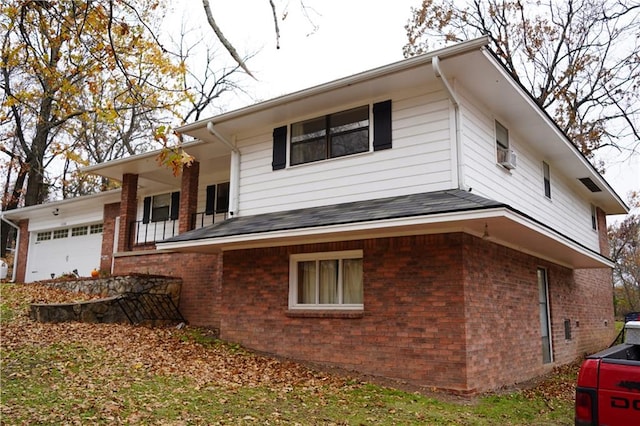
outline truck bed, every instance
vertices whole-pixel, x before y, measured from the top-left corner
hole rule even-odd
[[[587,359],[602,359],[603,362],[610,362],[617,363],[620,361],[628,361],[632,364],[640,363],[640,345],[634,345],[623,343],[604,350],[587,357]]]

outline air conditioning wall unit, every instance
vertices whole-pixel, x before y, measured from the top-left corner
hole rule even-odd
[[[510,170],[515,169],[517,162],[517,155],[513,150],[509,149],[498,148],[497,155],[498,153],[498,163],[502,166]]]

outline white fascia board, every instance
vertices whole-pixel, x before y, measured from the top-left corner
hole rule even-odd
[[[450,222],[496,217],[491,211],[499,211],[503,209],[494,209],[477,212],[436,214],[406,218],[400,218],[348,224],[331,225],[309,228],[291,229],[278,231],[238,235],[226,237],[219,237],[207,239],[172,242],[159,242],[155,244],[160,249],[176,250],[184,248],[193,248],[213,245],[222,246],[234,246],[249,242],[253,243],[263,241],[267,241],[271,244],[278,240],[289,240],[299,238],[306,238],[330,234],[331,235],[369,231],[376,231],[377,238],[382,230],[401,227],[403,228],[420,225],[443,224]],[[447,230],[463,230],[458,227],[448,227]]]
[[[559,233],[513,211],[505,207],[474,211],[438,214],[376,221],[277,231],[198,240],[159,243],[155,244],[159,250],[182,250],[195,251],[206,248],[214,248],[218,251],[290,245],[302,240],[317,242],[325,242],[372,238],[378,238],[435,233],[463,232],[481,237],[487,220],[494,219],[509,221],[530,230],[543,238],[551,240],[579,255],[607,268],[613,267],[613,262]],[[568,267],[572,266],[540,252],[533,251],[514,239],[510,242],[504,238],[489,238],[489,240]]]
[[[116,202],[120,201],[120,197],[121,189],[114,189],[107,191],[71,198],[63,199],[16,209],[4,211],[2,212],[2,216],[10,220],[17,220],[28,219],[39,216],[44,211],[48,211],[52,209],[68,206],[75,204],[80,205],[90,202],[96,202],[106,198],[105,202]],[[103,208],[103,203],[100,207]]]

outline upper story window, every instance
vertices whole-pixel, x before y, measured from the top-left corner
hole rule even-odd
[[[543,180],[545,197],[551,199],[551,192],[550,173],[550,169],[549,165],[545,162],[543,161],[542,166],[543,164]]]
[[[205,211],[205,215],[212,215],[215,213],[226,213],[229,211],[230,185],[229,181],[221,183],[207,186],[206,190]]]
[[[596,206],[592,204],[591,205],[591,217],[592,229],[594,230],[598,230],[597,211]]]
[[[392,149],[392,100],[385,100],[371,105],[367,105],[304,121],[297,122],[291,125],[285,125],[273,129],[273,153],[272,170],[283,170],[290,166],[313,162],[370,151],[370,140],[372,140],[373,151],[380,151]]]
[[[155,222],[159,222],[178,219],[180,192],[174,192],[172,193],[166,193],[144,198],[143,213],[143,223]]]
[[[505,168],[511,170],[516,168],[516,154],[510,149],[508,129],[495,119],[496,154],[498,163]]]
[[[307,163],[369,151],[369,105],[360,107],[292,124],[290,145],[291,165]]]
[[[509,150],[509,138],[508,129],[495,119],[495,128],[496,142],[498,150],[502,149],[503,150]]]
[[[290,261],[290,297],[289,308],[318,309],[363,309],[363,262],[361,249],[353,251],[318,253],[292,255]]]

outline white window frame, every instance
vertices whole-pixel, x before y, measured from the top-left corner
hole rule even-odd
[[[289,276],[289,309],[310,310],[364,310],[364,304],[301,304],[297,302],[298,298],[298,284],[297,263],[304,261],[341,260],[350,259],[363,259],[363,250],[349,250],[347,251],[322,252],[297,254],[290,255]],[[340,271],[339,276],[339,286],[341,289],[342,283],[342,274]]]
[[[597,208],[595,204],[591,203],[590,207],[591,227],[593,231],[598,231],[598,223]]]

